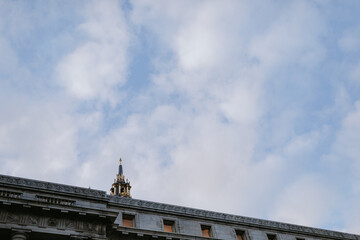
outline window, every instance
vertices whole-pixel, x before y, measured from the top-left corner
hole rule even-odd
[[[275,234],[267,234],[267,236],[268,240],[276,240],[277,239]]]
[[[245,232],[242,230],[237,230],[235,231],[236,233],[236,239],[239,240],[245,240],[245,236],[244,238]]]
[[[122,221],[122,226],[127,227],[134,227],[134,217],[135,219],[134,215],[123,214]]]
[[[296,240],[305,240],[305,238],[296,238]]]
[[[163,220],[164,226],[164,232],[175,232],[174,227],[174,221],[168,220]]]
[[[201,225],[202,236],[206,237],[210,237],[211,235],[211,226],[203,225]]]

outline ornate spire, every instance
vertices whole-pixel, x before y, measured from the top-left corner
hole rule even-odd
[[[116,175],[116,179],[114,179],[114,184],[113,182],[112,187],[110,190],[110,194],[124,197],[131,197],[130,192],[131,187],[129,182],[127,178],[125,182],[125,178],[123,173],[122,160],[120,157],[119,164],[118,174]]]
[[[119,161],[120,162],[119,167],[118,175],[119,173],[119,175],[123,175],[122,161],[121,157]]]

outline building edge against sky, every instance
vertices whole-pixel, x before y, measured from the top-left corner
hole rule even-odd
[[[339,239],[360,240],[360,235],[351,234],[278,222],[240,216],[141,200],[131,198],[130,191],[130,182],[124,176],[121,159],[120,158],[119,170],[109,196],[105,191],[34,180],[4,175],[0,175],[0,239],[23,240],[38,240],[53,239],[57,240],[74,239],[92,239],[96,240],[105,239],[119,240],[144,239],[188,240],[192,239],[257,240],[320,240]]]

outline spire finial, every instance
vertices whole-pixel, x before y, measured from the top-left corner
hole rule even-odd
[[[122,160],[120,157],[119,163],[120,161],[118,174],[119,175],[123,177],[123,171],[122,164]]]

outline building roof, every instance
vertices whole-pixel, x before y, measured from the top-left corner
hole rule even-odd
[[[39,195],[44,194],[47,196],[57,196],[61,199],[69,199],[74,202],[70,207],[83,211],[98,212],[98,216],[103,215],[113,219],[117,218],[116,215],[119,214],[119,210],[114,211],[114,209],[122,209],[122,211],[134,211],[147,212],[150,214],[157,214],[177,217],[190,218],[200,222],[215,222],[221,225],[231,225],[237,228],[245,229],[250,228],[273,232],[309,236],[313,238],[339,239],[360,240],[360,236],[358,235],[309,227],[254,218],[216,212],[179,206],[117,196],[110,196],[104,191],[61,184],[22,178],[4,175],[0,175],[0,192],[13,192],[17,194],[16,200],[26,200],[28,205],[33,201],[38,201]],[[85,201],[95,201],[102,204],[98,205],[85,204]],[[34,192],[38,195],[21,194],[25,192]],[[0,195],[0,200],[4,203],[10,199],[4,200]],[[141,229],[135,229],[132,231],[141,231]],[[214,238],[212,239],[227,239],[225,238]],[[120,231],[124,230],[120,226]]]

